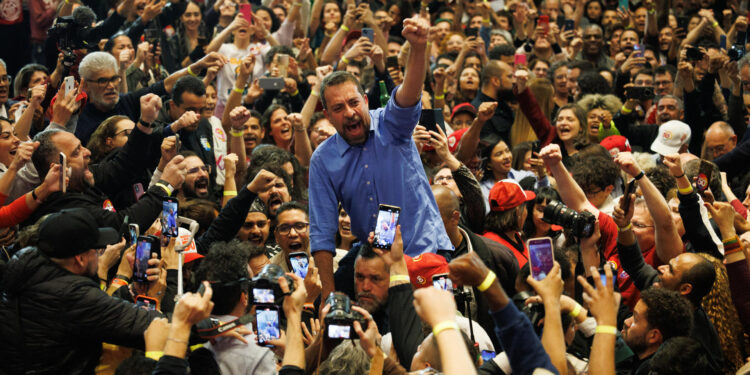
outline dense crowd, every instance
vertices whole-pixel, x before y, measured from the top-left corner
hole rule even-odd
[[[0,9],[0,301],[0,374],[374,374],[750,374],[750,67],[747,1],[733,0],[261,0],[1,0]]]

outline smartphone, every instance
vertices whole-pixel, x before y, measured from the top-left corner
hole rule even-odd
[[[140,234],[139,233],[139,225],[137,224],[129,224],[128,227],[128,235],[129,237],[128,246],[131,246],[136,243],[137,240]]]
[[[479,35],[479,29],[475,27],[468,27],[465,29],[465,33],[466,37],[478,37]]]
[[[138,282],[148,282],[147,276],[148,260],[152,258],[152,253],[159,250],[159,243],[158,239],[154,243],[154,238],[147,236],[139,236],[137,239],[135,258],[133,266],[133,281]]]
[[[66,156],[63,152],[59,152],[59,163],[61,167],[60,176],[60,183],[61,191],[62,193],[66,193],[67,187],[65,181],[66,176],[67,172],[67,161]]]
[[[284,88],[284,79],[280,77],[266,77],[258,79],[258,82],[260,87],[265,90],[280,90]]]
[[[372,44],[374,41],[374,30],[371,28],[362,28],[361,33],[361,34],[363,37],[367,37]]]
[[[72,76],[68,76],[64,78],[64,80],[65,90],[66,94],[74,90],[75,88],[75,78]]]
[[[160,29],[151,28],[149,29],[145,29],[144,32],[144,41],[146,41],[152,44],[154,44],[153,48],[155,48],[155,44],[159,42],[158,41],[160,37]]]
[[[437,123],[434,109],[422,109],[420,117],[419,124],[425,127],[427,131],[434,131],[439,133],[437,127]]]
[[[274,306],[256,306],[256,326],[258,338],[258,344],[262,346],[269,346],[268,341],[280,338],[280,333],[279,314],[278,307]]]
[[[701,159],[699,168],[699,172],[696,181],[696,186],[699,192],[699,193],[703,193],[708,189],[711,179],[713,171],[713,165],[709,162]]]
[[[347,325],[342,325],[330,324],[326,327],[328,331],[328,337],[332,339],[349,339],[351,335],[351,326]]]
[[[375,248],[390,250],[391,247],[395,238],[396,227],[398,223],[398,219],[400,212],[400,207],[382,204],[379,207],[379,211],[376,223],[375,234],[373,244]]]
[[[531,275],[536,280],[543,280],[551,270],[554,264],[554,255],[552,241],[553,240],[549,237],[530,238],[527,242],[527,246],[529,251],[529,261],[531,265]]]
[[[288,66],[289,62],[289,55],[285,54],[277,54],[276,56],[276,60],[279,71],[279,75],[282,77],[286,77],[287,75]]]
[[[606,278],[605,267],[609,267],[610,268],[613,279],[614,280],[616,281],[617,277],[617,275],[614,269],[609,263],[605,263],[605,265],[601,267],[598,268],[598,274],[599,272],[601,282],[603,286],[607,286]]]
[[[181,150],[181,142],[179,134],[175,133],[174,135],[175,139],[175,145],[176,153],[179,153]]]
[[[207,46],[209,43],[210,42],[209,39],[203,36],[198,36],[197,41],[198,46],[203,47]]]
[[[720,36],[720,48],[724,50],[726,50],[727,46],[727,41],[725,33]]]
[[[641,45],[639,44],[635,44],[633,47],[633,52],[631,52],[635,54],[635,57],[643,57],[643,49]]]
[[[527,57],[526,54],[518,53],[514,55],[514,67],[525,66],[527,61]]]
[[[618,5],[618,9],[621,9],[625,11],[629,10],[630,6],[629,4],[629,0],[619,0]]]
[[[547,15],[540,15],[538,19],[538,25],[543,27],[543,31],[545,35],[549,33],[549,16]]]
[[[566,18],[565,17],[562,13],[561,15],[558,15],[556,19],[556,23],[559,29],[562,30],[563,30],[565,23]]]
[[[240,4],[239,7],[239,11],[248,23],[252,23],[253,21],[253,15],[252,8],[251,4]]]
[[[253,300],[255,304],[273,304],[275,299],[274,297],[274,293],[273,289],[253,288]]]
[[[162,200],[162,212],[161,216],[162,234],[163,237],[169,237],[173,238],[178,236],[178,227],[177,223],[178,209],[179,204],[176,198],[170,197],[164,197]]]
[[[137,303],[135,303],[137,307],[147,309],[145,310],[156,311],[157,309],[158,301],[154,298],[142,295],[137,295],[135,301]]]
[[[690,61],[697,61],[702,60],[703,56],[703,54],[698,47],[691,47],[686,49],[686,59]]]
[[[635,184],[636,180],[632,179],[625,187],[623,196],[620,201],[620,208],[625,212],[629,208],[630,202],[630,196],[635,190]]]
[[[295,252],[289,254],[289,260],[291,264],[294,273],[298,276],[303,279],[306,277],[308,271],[309,261],[307,254],[303,252]]]
[[[386,67],[391,67],[396,69],[400,69],[400,67],[397,56],[388,56],[386,59]]]
[[[566,19],[564,22],[564,30],[566,31],[575,29],[575,21],[573,20]]]
[[[440,274],[436,274],[432,276],[432,282],[434,287],[443,290],[449,291],[453,292],[453,287],[452,280],[449,278],[447,273]]]

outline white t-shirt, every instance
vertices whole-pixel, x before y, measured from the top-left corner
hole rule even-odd
[[[215,155],[216,165],[216,185],[224,185],[225,181],[225,177],[224,158],[227,153],[227,135],[223,129],[221,122],[221,120],[214,116],[211,116],[208,120],[212,127],[213,141],[213,150]]]
[[[218,102],[224,104],[234,86],[242,59],[249,55],[255,55],[255,67],[248,83],[252,82],[254,78],[262,76],[265,72],[264,57],[271,47],[266,43],[251,43],[246,49],[239,49],[232,43],[225,43],[220,47],[218,52],[227,57],[228,61],[217,74],[217,94]]]

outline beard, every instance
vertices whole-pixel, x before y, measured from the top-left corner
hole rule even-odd
[[[205,177],[202,177],[194,181],[193,185],[183,184],[183,192],[186,197],[191,198],[207,198],[210,194],[209,179]],[[196,186],[201,186],[201,187],[205,186],[205,192],[198,193],[196,190]]]
[[[357,300],[357,304],[363,308],[373,315],[381,310],[384,306],[385,302],[379,299],[374,295],[370,293],[365,292],[361,292],[356,294]],[[363,297],[367,297],[370,299],[364,300],[360,299]]]

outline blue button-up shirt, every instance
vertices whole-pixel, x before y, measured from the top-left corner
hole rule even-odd
[[[401,226],[405,253],[411,256],[439,250],[454,250],[447,235],[433,195],[412,137],[412,133],[419,119],[421,111],[421,101],[411,108],[401,108],[394,102],[395,91],[386,107],[370,111],[371,121],[368,140],[362,145],[350,146],[338,133],[327,139],[315,151],[311,160],[309,175],[309,202],[311,229],[310,236],[312,251],[335,251],[335,235],[338,229],[338,203],[340,202],[351,218],[351,231],[360,239],[366,239],[375,226],[380,203],[401,207],[399,222]]]

